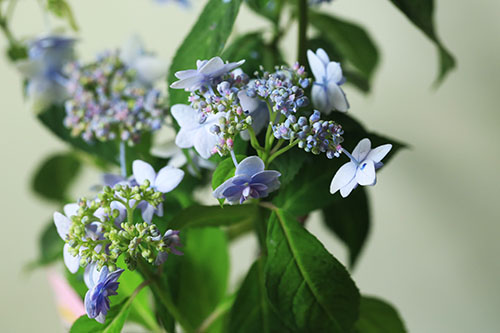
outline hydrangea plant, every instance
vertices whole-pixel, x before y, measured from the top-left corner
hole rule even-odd
[[[49,157],[35,172],[33,187],[38,194],[57,203],[62,208],[55,212],[41,239],[42,253],[33,266],[46,266],[62,259],[68,271],[67,280],[78,295],[69,313],[86,313],[73,321],[71,332],[120,332],[127,322],[134,322],[147,332],[405,332],[405,326],[397,311],[388,302],[361,294],[351,275],[366,238],[370,219],[367,186],[376,185],[376,172],[405,145],[389,136],[374,134],[347,111],[358,108],[347,100],[351,89],[369,90],[379,57],[375,44],[361,27],[318,11],[320,6],[335,5],[329,1],[245,1],[246,6],[269,22],[267,34],[251,31],[229,40],[242,0],[208,0],[200,16],[175,53],[169,68],[134,36],[120,48],[98,54],[94,61],[87,64],[76,56],[75,47],[81,45],[74,14],[66,0],[41,1],[44,14],[65,19],[74,34],[50,34],[26,40],[17,39],[10,27],[16,1],[0,1],[0,27],[8,42],[7,56],[22,74],[27,99],[31,101],[41,123],[72,147],[70,151]],[[234,238],[253,233],[259,241],[254,260],[236,288],[229,287],[229,247]],[[455,64],[452,56],[437,39],[432,23],[432,0],[427,7],[415,7],[410,0],[390,0],[438,45],[441,56],[440,81]],[[310,215],[321,210],[324,224],[349,250],[349,262],[340,262],[307,227]],[[102,170],[103,179],[87,197],[74,198],[69,188],[81,168],[89,164]],[[297,53],[282,41],[290,26],[281,21],[285,15],[297,26]],[[169,142],[153,146],[155,132],[176,131]],[[383,166],[383,178],[390,177],[391,166]],[[142,5],[155,6],[168,1],[156,0]],[[187,8],[188,1],[171,1]]]

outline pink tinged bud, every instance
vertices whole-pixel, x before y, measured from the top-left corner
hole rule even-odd
[[[232,148],[234,144],[234,143],[233,139],[229,138],[226,142],[228,147]]]
[[[237,107],[236,112],[239,116],[240,115],[243,114],[243,111],[241,107]]]

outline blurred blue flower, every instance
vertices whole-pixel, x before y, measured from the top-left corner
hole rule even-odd
[[[250,156],[241,161],[237,167],[236,166],[235,176],[229,179],[214,190],[213,195],[218,199],[226,199],[230,204],[241,203],[250,198],[258,199],[259,198],[267,197],[269,193],[276,190],[280,187],[280,183],[278,179],[281,175],[278,171],[272,170],[264,170],[265,168],[264,162],[258,156]]]
[[[309,64],[316,81],[313,84],[311,93],[314,106],[323,113],[328,114],[333,110],[345,112],[350,108],[344,92],[340,87],[345,81],[340,64],[337,62],[331,62],[327,54],[323,49],[319,48],[315,53],[310,50],[307,53]]]
[[[156,2],[162,4],[164,4],[172,2],[177,4],[185,8],[190,7],[190,2],[186,0],[153,0]]]
[[[184,70],[176,72],[175,75],[179,80],[171,84],[171,88],[178,89],[184,89],[187,91],[195,91],[204,86],[211,84],[214,79],[218,78],[240,66],[246,61],[242,60],[232,63],[226,63],[219,57],[215,57],[208,60],[197,60],[197,69]]]
[[[363,138],[353,150],[352,155],[343,148],[343,152],[349,157],[351,161],[343,165],[337,172],[332,180],[330,187],[330,192],[333,194],[339,190],[342,197],[347,197],[358,184],[364,186],[373,186],[376,182],[376,170],[380,168],[384,164],[380,161],[388,154],[392,147],[392,144],[387,144],[371,149],[371,141],[367,138]]]
[[[63,66],[74,59],[74,48],[75,39],[67,37],[53,35],[37,39],[29,43],[28,55],[28,59],[21,60],[16,63],[17,67],[23,75],[28,80],[27,89],[27,95],[31,100],[36,111],[38,111],[55,103],[63,102],[67,95],[67,91],[65,87],[66,78],[63,74]]]
[[[164,249],[158,253],[157,257],[155,261],[155,265],[160,265],[165,262],[167,258],[169,253],[172,253],[176,255],[182,255],[184,254],[175,247],[182,247],[179,235],[179,231],[170,229],[165,232],[163,237],[158,236],[155,240],[157,241],[162,239],[164,244]]]
[[[119,284],[118,279],[124,270],[119,269],[110,273],[106,265],[99,271],[93,269],[93,274],[90,274],[87,281],[89,288],[85,296],[84,305],[85,303],[85,309],[89,318],[95,318],[98,322],[103,323],[105,322],[105,318],[110,308],[109,296],[116,295]]]

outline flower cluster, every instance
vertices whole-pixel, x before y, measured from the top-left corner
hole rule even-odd
[[[95,140],[104,141],[117,139],[135,145],[140,139],[142,133],[158,130],[162,125],[165,113],[160,91],[150,87],[144,74],[143,76],[136,66],[136,62],[125,63],[118,52],[106,52],[99,56],[95,62],[85,65],[74,63],[68,66],[69,81],[67,86],[72,98],[66,101],[66,117],[64,121],[65,126],[70,128],[73,136],[81,136],[85,141],[90,142]]]

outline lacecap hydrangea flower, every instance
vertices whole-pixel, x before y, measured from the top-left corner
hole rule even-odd
[[[339,190],[342,197],[347,197],[358,184],[364,186],[373,186],[376,182],[376,170],[380,168],[383,164],[381,161],[389,152],[393,146],[391,144],[387,144],[371,149],[371,143],[369,139],[365,138],[358,143],[351,154],[344,149],[343,152],[350,158],[350,162],[346,163],[339,169],[333,178],[330,187],[330,192],[333,194]]]
[[[326,114],[328,114],[333,110],[345,112],[350,108],[345,94],[340,86],[345,82],[340,64],[341,63],[330,61],[329,57],[323,49],[319,48],[315,53],[308,49],[307,55],[310,67],[315,79],[311,91],[313,104],[317,109]]]
[[[221,199],[225,199],[231,204],[241,204],[245,201],[252,198],[255,199],[267,197],[268,194],[276,190],[280,187],[280,183],[278,179],[281,175],[278,171],[272,170],[265,170],[264,162],[258,156],[250,156],[241,161],[236,167],[235,176],[227,180],[213,191],[214,198]]]
[[[65,86],[67,80],[63,72],[63,67],[74,58],[74,45],[76,40],[73,38],[55,35],[35,39],[28,44],[28,59],[16,61],[16,65],[28,82],[26,89],[27,96],[31,100],[36,111],[38,111],[53,104],[62,103],[67,97],[67,90]]]
[[[67,67],[69,78],[67,85],[71,98],[65,102],[66,109],[65,126],[70,128],[72,136],[81,136],[86,142],[98,141],[118,140],[134,144],[140,140],[142,133],[158,130],[163,124],[165,113],[161,92],[152,87],[154,81],[164,76],[166,68],[159,59],[145,53],[138,41],[131,40],[122,51],[114,52],[105,52],[98,56],[95,62],[85,65],[74,63]]]

